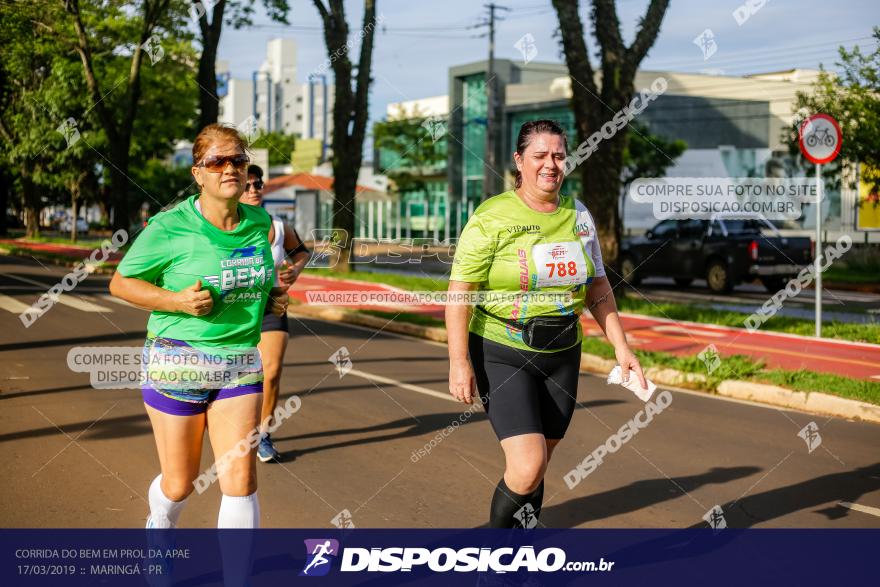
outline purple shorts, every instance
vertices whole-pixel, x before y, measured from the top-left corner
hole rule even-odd
[[[208,401],[199,402],[184,401],[164,395],[151,386],[142,386],[142,396],[145,403],[155,409],[171,415],[188,416],[202,414],[206,412],[210,404],[216,401],[251,394],[262,393],[263,389],[262,382],[235,387],[209,391]]]

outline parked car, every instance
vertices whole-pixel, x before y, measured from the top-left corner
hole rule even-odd
[[[87,233],[89,229],[89,225],[87,221],[81,218],[77,218],[76,223],[76,227],[77,233]],[[58,226],[58,230],[62,232],[71,232],[72,228],[71,218],[66,218],[60,222]]]
[[[644,277],[672,277],[678,286],[686,287],[696,278],[706,278],[710,291],[727,294],[737,284],[758,278],[769,291],[777,291],[812,260],[812,240],[808,237],[783,237],[773,225],[764,218],[736,219],[715,217],[711,220],[663,220],[642,236],[624,239],[621,249],[621,268],[623,277],[634,286]]]

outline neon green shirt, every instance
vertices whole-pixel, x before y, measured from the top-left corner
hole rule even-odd
[[[554,212],[544,213],[529,208],[513,190],[490,198],[479,206],[464,228],[457,244],[450,280],[482,284],[479,289],[494,292],[572,292],[572,298],[566,302],[546,303],[516,299],[512,301],[486,304],[485,309],[496,316],[521,321],[538,316],[580,314],[584,308],[586,290],[593,278],[605,275],[593,219],[584,205],[569,196],[560,196],[560,204]],[[522,332],[476,309],[469,324],[470,331],[492,341],[519,349],[532,350],[522,342]],[[578,342],[583,335],[579,325]]]
[[[153,311],[147,325],[151,335],[182,340],[194,346],[237,348],[256,346],[260,339],[260,326],[274,277],[274,267],[268,240],[270,217],[262,208],[241,204],[238,208],[240,219],[238,226],[230,231],[223,231],[209,223],[195,207],[198,194],[151,218],[147,226],[136,239],[119,265],[118,270],[123,276],[141,279],[171,291],[180,291],[201,279],[203,288],[211,291],[214,304],[211,312],[205,316],[193,316],[189,314]]]

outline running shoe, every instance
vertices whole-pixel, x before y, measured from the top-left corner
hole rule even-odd
[[[280,456],[273,443],[269,434],[262,436],[259,443],[257,451],[258,457],[261,462],[268,462],[273,460],[280,461]]]

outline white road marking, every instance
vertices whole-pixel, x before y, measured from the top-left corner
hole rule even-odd
[[[79,297],[67,294],[67,295],[59,295],[56,302],[85,312],[100,313],[108,313],[113,311],[109,308],[93,303]]]
[[[16,314],[20,314],[29,308],[29,306],[5,294],[0,294],[0,309]]]
[[[46,283],[15,275],[6,275],[6,277],[12,279],[25,283],[32,285],[35,285],[46,290],[48,290],[53,284],[46,284]]]
[[[347,373],[352,375],[376,382],[388,384],[419,393],[458,403],[460,403],[450,393],[444,393],[416,385],[410,384],[393,379],[353,369],[352,369]]]
[[[69,294],[62,294],[57,297],[56,302],[85,312],[98,313],[103,313],[112,312],[112,310],[103,306],[75,297]],[[52,286],[38,281],[18,276],[11,275],[7,275],[7,277],[44,288],[48,291]]]
[[[847,502],[839,502],[839,505],[852,510],[857,511],[875,516],[880,517],[880,508],[873,507],[864,505]]]

